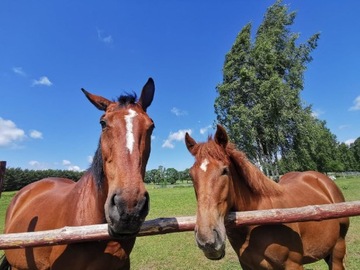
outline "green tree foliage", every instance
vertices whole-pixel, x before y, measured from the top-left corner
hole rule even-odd
[[[167,183],[171,184],[175,184],[178,179],[179,181],[179,174],[177,170],[173,168],[168,168],[165,170],[165,174],[164,176]]]
[[[31,183],[48,177],[52,177],[67,178],[76,181],[80,179],[85,172],[80,172],[65,170],[32,170],[17,168],[7,168],[5,173],[4,180],[4,191],[13,191],[18,190],[27,185]],[[158,169],[153,169],[146,172],[144,181],[147,183],[151,183],[164,185],[169,184],[175,184],[177,180],[190,180],[189,169],[182,171],[178,171],[172,167],[167,169],[162,166],[159,166]]]
[[[353,144],[350,145],[351,151],[352,152],[357,165],[356,166],[356,170],[359,170],[360,172],[360,137],[356,139]]]
[[[339,171],[354,171],[358,170],[358,163],[352,150],[352,146],[351,145],[349,146],[344,143],[341,143],[338,148],[339,152],[339,159],[341,160],[342,166],[342,170]]]
[[[319,34],[314,34],[305,43],[299,44],[298,40],[299,34],[290,32],[290,27],[294,22],[296,14],[288,11],[288,7],[279,0],[267,10],[262,23],[259,27],[254,40],[251,39],[251,24],[246,25],[239,33],[230,51],[226,56],[223,71],[223,82],[217,86],[218,96],[215,101],[214,107],[218,122],[226,128],[232,140],[240,149],[244,150],[252,161],[260,164],[268,175],[278,174],[277,166],[279,157],[287,157],[291,162],[293,168],[317,167],[318,158],[311,151],[303,148],[309,146],[310,141],[302,142],[302,135],[307,134],[306,140],[312,138],[332,137],[331,133],[326,129],[325,125],[311,116],[311,107],[305,107],[300,97],[300,93],[303,89],[303,79],[307,64],[312,61],[311,53],[317,46]],[[316,133],[322,133],[315,136],[307,125],[315,123]],[[296,161],[297,157],[301,152],[305,152],[301,162]],[[320,168],[326,168],[327,165],[323,164]]]
[[[290,171],[295,171],[314,170],[323,172],[336,171],[344,171],[344,165],[340,156],[340,148],[335,136],[330,131],[326,126],[325,121],[321,121],[305,111],[297,125],[297,131],[294,135],[293,147],[287,151],[283,153],[280,163],[281,174]]]
[[[76,181],[80,179],[84,172],[80,172],[64,170],[32,170],[17,168],[7,168],[5,173],[4,182],[4,191],[13,191],[18,190],[27,185],[38,180],[49,177],[55,177],[73,179],[71,180]]]
[[[145,175],[145,183],[158,183],[160,178],[159,174],[157,169],[154,169],[147,171]]]
[[[185,169],[184,171],[180,171],[178,172],[179,174],[179,178],[182,182],[184,181],[189,182],[187,181],[191,181],[190,172],[189,174],[189,169]]]
[[[190,180],[189,169],[187,169],[183,171],[178,171],[174,168],[166,168],[162,166],[159,166],[158,169],[154,169],[150,170],[147,171],[145,177],[145,182],[148,183],[159,184],[161,185],[174,184],[179,180],[183,181],[186,180],[186,181]]]

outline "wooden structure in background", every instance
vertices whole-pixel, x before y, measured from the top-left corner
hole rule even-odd
[[[0,196],[1,198],[1,193],[3,189],[4,182],[4,178],[6,167],[6,161],[0,161]]]

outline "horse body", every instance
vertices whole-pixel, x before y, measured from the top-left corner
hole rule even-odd
[[[11,233],[37,231],[61,228],[65,226],[76,226],[108,223],[109,234],[115,239],[110,241],[101,241],[52,246],[9,250],[5,251],[6,259],[13,269],[118,269],[130,269],[129,255],[135,243],[135,238],[148,212],[149,198],[143,182],[145,168],[150,152],[150,139],[153,123],[146,113],[146,109],[151,103],[154,91],[154,83],[150,78],[142,92],[140,100],[135,104],[135,97],[121,97],[118,102],[113,102],[98,96],[93,95],[83,90],[90,101],[99,109],[104,110],[105,114],[101,117],[102,133],[98,147],[92,165],[78,182],[74,182],[68,179],[58,178],[47,178],[28,185],[19,191],[12,200],[7,211],[5,226],[5,233]]]
[[[237,228],[226,228],[224,222],[225,217],[229,211],[243,211],[298,207],[309,205],[343,202],[344,198],[341,192],[331,179],[317,172],[293,172],[283,175],[278,184],[266,177],[263,173],[247,160],[245,155],[228,142],[227,133],[219,125],[214,139],[202,144],[198,144],[187,134],[186,139],[186,144],[189,150],[195,157],[196,161],[190,171],[194,182],[194,186],[198,203],[197,220],[195,231],[198,245],[209,259],[220,259],[224,256],[226,235],[238,257],[243,269],[303,269],[303,264],[314,262],[324,258],[330,269],[345,269],[343,260],[346,252],[345,237],[349,224],[349,218],[343,218],[314,222],[300,222],[271,225],[244,226]]]
[[[106,223],[105,216],[100,214],[104,206],[106,197],[99,194],[99,198],[92,196],[88,194],[96,194],[96,184],[89,173],[76,183],[68,179],[50,178],[41,180],[27,186],[18,193],[8,208],[9,215],[6,219],[10,221],[7,224],[5,233],[46,230],[50,228],[61,228],[65,226],[76,226]],[[6,257],[15,269],[50,269],[63,269],[65,264],[67,269],[103,269],[104,265],[108,269],[121,269],[128,263],[131,250],[134,243],[134,239],[127,240],[125,239],[120,241],[105,241],[94,244],[93,242],[77,244],[56,246],[49,246],[6,251]],[[24,262],[26,262],[26,267],[24,268]],[[47,212],[46,217],[43,211]],[[93,210],[98,208],[98,212]],[[68,215],[70,210],[72,215]],[[88,265],[88,268],[83,266]]]

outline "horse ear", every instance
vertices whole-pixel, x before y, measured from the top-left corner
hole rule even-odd
[[[224,148],[225,148],[228,142],[228,136],[225,129],[220,125],[218,123],[217,128],[217,130],[215,134],[215,142],[220,145]]]
[[[113,103],[107,99],[100,96],[94,95],[86,91],[85,89],[81,88],[81,89],[90,102],[97,108],[100,110],[106,111],[107,108],[109,104]]]
[[[149,78],[147,82],[144,86],[142,90],[142,92],[140,98],[138,102],[142,107],[145,112],[152,102],[154,95],[155,90],[155,86],[154,82],[152,78]]]
[[[189,134],[190,133],[186,132],[185,137],[185,143],[188,150],[192,155],[195,155],[194,147],[195,147],[197,143],[196,142]]]

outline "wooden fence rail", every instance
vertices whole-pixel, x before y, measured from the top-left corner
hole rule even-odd
[[[255,225],[260,224],[273,224],[309,221],[318,221],[349,216],[355,216],[360,215],[360,201],[349,202],[334,204],[315,205],[296,208],[262,210],[243,212],[231,212],[226,220],[227,226]],[[54,230],[0,235],[0,249],[9,249],[31,247],[55,245],[65,244],[90,241],[108,240],[112,238],[108,235],[107,224],[100,224],[98,225],[93,225],[74,227],[66,227]],[[182,217],[158,218],[153,220],[145,221],[138,235],[139,236],[145,236],[190,231],[194,230],[196,220],[196,216]]]

